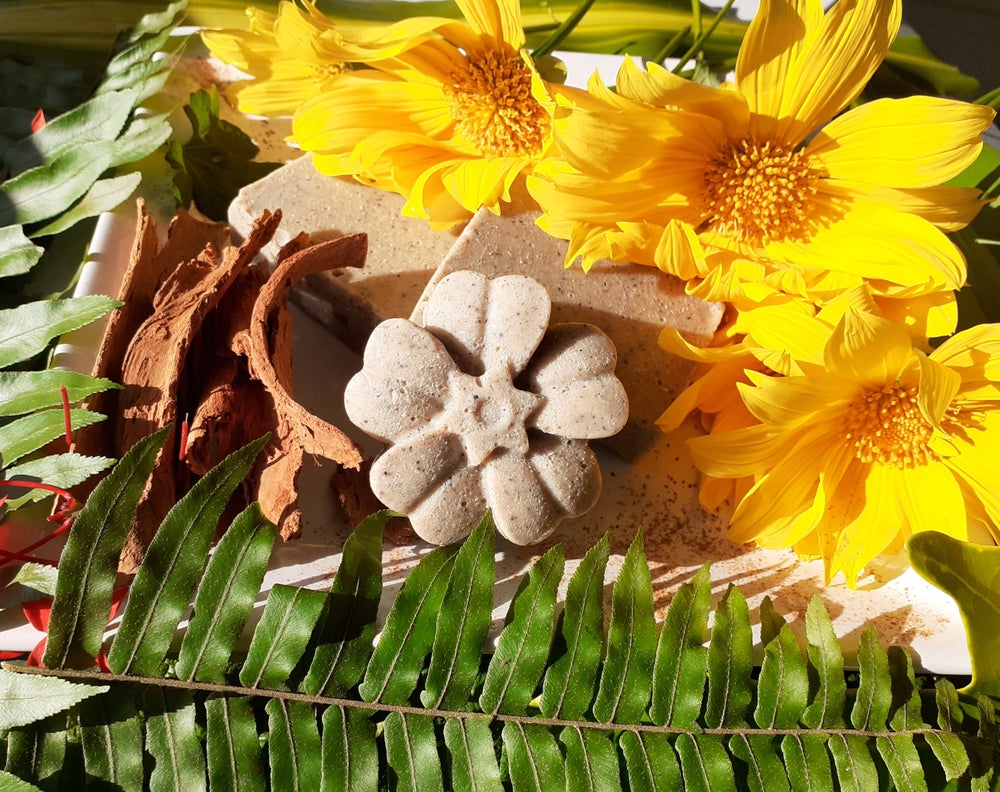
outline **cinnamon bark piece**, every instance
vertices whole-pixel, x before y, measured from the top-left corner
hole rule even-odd
[[[121,383],[123,361],[128,347],[140,326],[152,313],[154,296],[158,288],[181,261],[196,258],[208,245],[219,251],[230,241],[230,231],[227,225],[198,219],[181,208],[171,221],[162,248],[158,241],[158,229],[148,210],[144,200],[139,199],[136,229],[129,260],[118,295],[122,305],[110,315],[92,372],[93,376]],[[75,438],[75,447],[81,454],[114,456],[116,452],[112,420],[86,427],[78,432]],[[119,410],[119,390],[109,390],[93,395],[86,403],[87,408],[111,417],[116,416]]]
[[[141,438],[169,423],[175,426],[158,457],[124,550],[121,569],[127,572],[137,567],[153,534],[168,510],[177,500],[176,480],[178,400],[186,359],[193,340],[207,314],[217,305],[228,288],[257,255],[260,249],[272,236],[280,220],[280,212],[262,216],[242,246],[224,248],[220,262],[213,246],[206,247],[196,259],[181,264],[168,276],[153,302],[153,312],[137,330],[122,363],[122,390],[119,397],[119,419],[116,444],[119,456]]]
[[[316,171],[308,154],[243,188],[230,207],[228,219],[236,234],[247,234],[252,220],[264,210],[282,209],[284,218],[272,244],[264,252],[273,264],[279,247],[304,231],[314,243],[357,232],[369,234],[369,251],[364,269],[339,269],[312,275],[294,292],[292,298],[306,313],[329,329],[340,340],[360,354],[372,329],[385,318],[408,316],[431,276],[456,239],[454,233],[432,231],[424,220],[402,216],[403,198],[351,180],[320,175]]]
[[[288,293],[304,277],[333,268],[361,267],[365,261],[367,238],[362,234],[353,234],[305,248],[280,263],[262,288],[254,304],[248,329],[236,333],[232,348],[246,358],[250,377],[260,383],[273,415],[272,437],[262,456],[256,493],[267,517],[279,525],[282,537],[287,539],[300,533],[301,515],[297,503],[296,483],[305,455],[319,456],[336,462],[344,468],[358,469],[364,459],[359,446],[339,429],[307,411],[292,395],[292,348],[291,323],[287,308]]]

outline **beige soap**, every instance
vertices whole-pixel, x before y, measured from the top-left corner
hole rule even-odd
[[[344,269],[312,276],[293,296],[302,309],[325,326],[353,350],[360,353],[371,331],[384,318],[409,315],[430,277],[456,241],[454,234],[431,231],[426,222],[401,215],[404,200],[398,195],[381,191],[349,179],[330,177],[317,173],[308,154],[272,172],[266,177],[243,188],[231,204],[228,219],[236,234],[242,237],[264,210],[282,210],[283,217],[273,243],[264,253],[273,259],[278,249],[304,231],[314,243],[354,232],[366,232],[369,239],[369,252],[364,269]]]
[[[664,352],[658,345],[658,336],[663,326],[674,326],[697,344],[707,343],[722,318],[722,307],[685,295],[682,282],[651,267],[598,261],[587,273],[577,266],[564,268],[567,242],[549,236],[535,224],[539,211],[525,208],[499,217],[483,209],[471,220],[423,293],[410,319],[422,324],[424,307],[438,282],[454,271],[474,270],[490,278],[508,274],[527,275],[546,287],[552,302],[551,322],[583,322],[593,324],[610,337],[618,353],[617,375],[627,391],[630,408],[630,420],[621,433],[606,442],[625,458],[633,460],[651,448],[661,434],[654,422],[687,381],[693,364]]]

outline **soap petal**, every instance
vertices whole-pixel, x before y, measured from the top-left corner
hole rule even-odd
[[[574,517],[584,514],[596,504],[602,488],[602,475],[596,455],[585,441],[543,436],[534,441],[528,458],[542,483],[565,516]]]
[[[535,280],[522,276],[505,276],[490,280],[481,274],[469,271],[459,271],[450,274],[437,284],[424,309],[424,326],[442,340],[462,371],[478,377],[488,370],[507,371],[515,375],[524,369],[545,333],[551,309],[547,291]]]
[[[461,440],[454,434],[428,431],[421,435],[390,447],[373,462],[370,473],[370,481],[373,493],[389,508],[407,514],[414,511],[451,477],[467,466],[467,460]]]
[[[519,545],[535,544],[550,535],[564,516],[563,511],[542,483],[535,469],[526,457],[510,453],[503,453],[489,460],[483,467],[483,489],[487,502],[492,510],[496,528],[508,540]]]
[[[585,442],[543,436],[532,443],[532,450],[527,457],[505,454],[490,460],[483,467],[483,490],[494,517],[497,530],[510,541],[520,545],[536,544],[550,535],[564,518],[579,516],[594,506],[600,494],[602,483],[600,469],[595,455]]]
[[[353,423],[369,435],[385,442],[398,440],[421,428],[442,410],[449,393],[448,377],[457,368],[439,340],[422,328],[404,319],[391,319],[380,324],[373,332],[365,349],[363,369],[350,380],[345,390],[344,401],[348,416]]]
[[[579,439],[603,438],[617,433],[626,423],[628,416],[628,399],[624,387],[614,374],[617,356],[614,346],[608,337],[595,326],[579,323],[554,325],[550,328],[518,383],[522,387],[546,398],[542,408],[535,413],[530,422],[531,426],[549,434]]]
[[[458,470],[430,492],[427,498],[408,514],[413,530],[425,541],[439,545],[450,544],[466,538],[481,520],[488,508],[481,486],[481,468],[475,467]]]

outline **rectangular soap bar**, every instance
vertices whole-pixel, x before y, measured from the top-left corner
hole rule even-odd
[[[624,383],[630,401],[630,420],[619,434],[605,442],[629,460],[649,450],[662,434],[654,423],[687,381],[693,364],[662,351],[657,340],[663,326],[676,327],[695,343],[707,344],[722,318],[723,307],[685,295],[683,282],[652,267],[598,261],[587,273],[579,267],[564,268],[567,242],[548,235],[535,224],[539,211],[525,207],[524,201],[502,217],[482,209],[470,222],[433,276],[410,318],[421,324],[423,306],[437,282],[453,271],[474,270],[491,278],[509,274],[528,275],[546,287],[553,305],[550,323],[583,322],[596,325],[612,339],[618,352],[617,376]]]
[[[315,171],[310,155],[303,155],[242,189],[230,206],[228,221],[240,238],[263,211],[281,209],[283,217],[273,243],[264,253],[273,260],[279,248],[304,231],[313,243],[356,232],[368,233],[369,252],[364,268],[339,270],[312,276],[292,295],[301,308],[359,354],[372,329],[384,318],[409,315],[433,272],[453,246],[457,235],[430,230],[426,222],[401,215],[404,198],[345,178],[328,177]]]

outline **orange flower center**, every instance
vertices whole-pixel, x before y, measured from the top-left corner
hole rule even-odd
[[[320,86],[329,78],[348,71],[348,65],[344,63],[331,61],[324,63],[313,63],[308,65],[308,71],[312,76],[316,85]]]
[[[531,93],[532,72],[512,48],[506,52],[491,50],[466,60],[465,65],[451,73],[451,83],[445,86],[445,92],[450,104],[450,111],[459,132],[484,155],[496,157],[511,156],[532,157],[540,154],[550,127],[550,119],[545,109]]]
[[[727,142],[706,168],[702,197],[709,225],[716,231],[753,246],[760,246],[774,242],[806,239],[814,221],[813,212],[816,189],[814,180],[823,173],[811,163],[802,151],[786,145],[746,138],[736,143]]]
[[[854,445],[856,457],[864,463],[875,463],[902,468],[923,466],[939,458],[928,446],[933,429],[920,412],[917,402],[917,389],[913,387],[887,386],[879,388],[865,388],[852,405],[845,422],[845,438]]]

